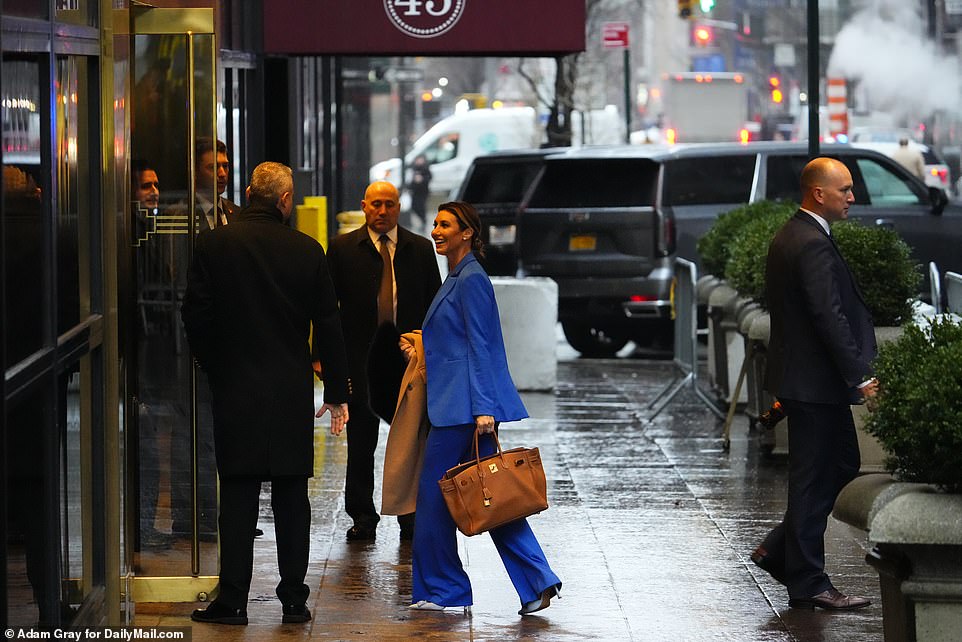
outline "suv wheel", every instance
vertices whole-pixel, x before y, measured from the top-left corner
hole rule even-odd
[[[562,322],[562,327],[566,338],[569,344],[584,357],[612,357],[627,344],[628,338],[625,334],[615,331],[594,327],[587,323],[574,321]]]

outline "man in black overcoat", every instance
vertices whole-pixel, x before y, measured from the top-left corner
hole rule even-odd
[[[860,457],[850,405],[874,395],[877,387],[870,364],[877,352],[872,319],[850,270],[831,237],[830,224],[845,219],[854,200],[852,175],[843,163],[823,156],[808,163],[801,174],[802,201],[800,210],[778,231],[770,246],[766,266],[766,294],[771,316],[771,335],[767,354],[766,389],[779,399],[788,417],[790,467],[787,509],[783,520],[751,555],[751,560],[788,588],[790,607],[844,610],[868,606],[868,599],[845,595],[836,589],[824,570],[824,535],[829,514],[841,489],[859,473]]]
[[[432,242],[399,226],[400,203],[397,188],[389,182],[377,181],[368,186],[361,204],[367,222],[358,229],[334,239],[329,250],[329,260],[343,324],[353,389],[350,405],[351,429],[348,433],[348,454],[345,490],[345,509],[355,522],[347,532],[348,540],[369,540],[374,538],[379,517],[373,501],[374,483],[374,455],[378,438],[379,419],[370,408],[367,363],[372,342],[380,323],[393,321],[399,333],[419,329],[441,281],[436,256]],[[390,272],[394,282],[387,292],[388,301],[393,300],[393,309],[379,309],[379,294],[385,269],[381,245],[381,236],[387,236],[387,251],[393,260]],[[398,517],[402,539],[412,538],[414,520],[412,515]]]
[[[347,361],[333,286],[323,249],[315,240],[285,225],[293,206],[293,182],[291,169],[281,164],[268,162],[255,167],[247,192],[249,204],[229,224],[198,236],[190,269],[182,315],[191,349],[200,367],[208,374],[213,408],[216,461],[221,484],[219,523],[221,547],[220,593],[208,608],[192,613],[194,621],[230,624],[247,624],[246,605],[252,575],[253,541],[261,482],[270,480],[276,531],[280,582],[275,590],[283,606],[283,622],[305,622],[312,618],[306,604],[310,589],[304,584],[309,558],[310,507],[307,484],[313,472],[314,419],[331,410],[331,434],[339,434],[347,423],[349,387]],[[315,416],[312,359],[309,338],[312,326],[315,355],[321,360],[324,385],[324,404]]]

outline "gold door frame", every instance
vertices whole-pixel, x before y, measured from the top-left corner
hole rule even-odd
[[[187,38],[188,84],[188,113],[187,117],[188,139],[188,186],[195,185],[194,143],[199,135],[216,136],[216,45],[214,37],[214,12],[212,8],[156,8],[137,4],[128,10],[115,10],[114,15],[115,33],[128,35],[133,50],[135,37],[147,35],[182,35]],[[200,548],[195,518],[193,525],[190,562],[191,575],[155,576],[134,576],[129,586],[133,602],[182,602],[205,601],[215,596],[218,579],[217,575],[201,575]],[[197,132],[195,125],[195,114],[205,106],[196,104],[194,81],[196,50],[195,36],[211,37],[209,58],[212,62],[210,77],[214,83],[210,105],[210,121],[213,125],[211,132]],[[192,467],[191,487],[195,506],[197,489],[198,430],[195,402],[197,380],[195,370],[190,371],[190,420]],[[189,220],[170,233],[177,234],[192,234],[191,225]],[[190,212],[194,210],[194,190],[190,186],[187,190]],[[128,535],[124,546],[131,547],[130,529],[125,529]],[[127,503],[139,501],[139,498],[130,498]],[[132,95],[132,83],[128,90],[128,96]],[[137,456],[128,452],[128,460]]]

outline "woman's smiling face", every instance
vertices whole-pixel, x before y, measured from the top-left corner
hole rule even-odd
[[[436,251],[441,256],[456,256],[462,252],[466,254],[470,250],[472,230],[462,229],[456,217],[450,211],[441,211],[436,216],[431,236],[435,243]]]

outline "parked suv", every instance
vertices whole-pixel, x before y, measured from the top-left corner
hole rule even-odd
[[[458,192],[457,199],[469,202],[478,210],[482,225],[482,239],[485,244],[486,256],[482,263],[489,275],[514,276],[518,273],[518,256],[516,247],[519,206],[532,183],[543,166],[544,158],[550,155],[565,152],[569,148],[547,148],[491,153],[475,158]]]
[[[807,144],[769,142],[744,144],[643,145],[580,149],[544,157],[542,169],[521,205],[518,231],[522,273],[555,278],[559,286],[559,316],[569,343],[585,355],[611,355],[630,339],[644,343],[670,335],[669,303],[674,257],[679,256],[699,262],[695,244],[720,214],[745,203],[766,199],[800,200],[799,175],[808,158]],[[822,154],[839,158],[852,172],[856,202],[849,210],[850,218],[895,228],[911,247],[920,264],[935,260],[941,270],[962,268],[962,253],[957,251],[962,234],[962,206],[948,206],[943,190],[930,189],[894,161],[879,153],[846,145],[822,145]]]

